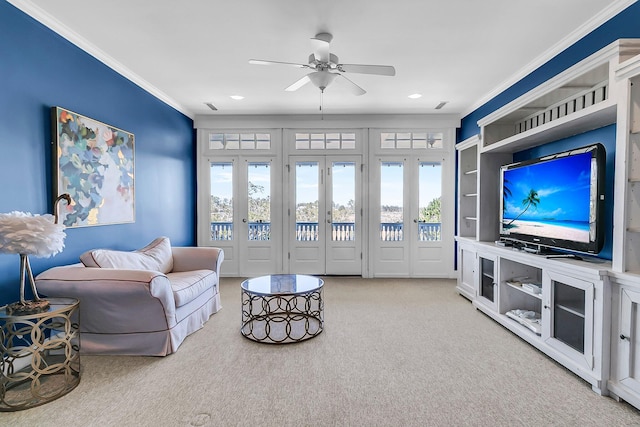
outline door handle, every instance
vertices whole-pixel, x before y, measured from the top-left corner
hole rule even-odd
[[[242,221],[243,223],[247,223],[247,219],[245,218],[243,218]]]
[[[630,338],[624,335],[625,334],[620,334],[620,339],[630,341]]]

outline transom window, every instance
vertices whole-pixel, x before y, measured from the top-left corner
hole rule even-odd
[[[271,135],[267,133],[209,133],[209,150],[271,150]]]
[[[416,133],[406,132],[400,133],[380,133],[380,148],[385,149],[439,149],[443,148],[443,133],[439,132],[438,133],[418,132]]]
[[[296,133],[296,150],[317,150],[330,149],[355,150],[355,133]]]

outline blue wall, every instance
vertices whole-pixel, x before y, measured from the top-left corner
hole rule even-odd
[[[462,119],[461,128],[458,134],[458,142],[478,134],[480,132],[477,121],[551,78],[620,38],[640,38],[640,2],[636,2],[590,33],[534,71],[489,101]]]
[[[640,38],[640,3],[636,2],[531,73],[465,117],[461,121],[461,127],[456,134],[458,142],[478,134],[480,130],[477,121],[579,62],[587,57],[620,38]],[[514,161],[521,161],[598,142],[605,146],[607,153],[605,199],[605,244],[598,256],[602,258],[611,259],[612,253],[614,174],[615,142],[615,125],[605,127],[514,154]]]
[[[175,245],[191,245],[195,243],[195,136],[192,120],[164,103],[3,0],[0,6],[0,212],[4,213],[16,210],[37,213],[52,213],[52,168],[50,120],[50,106],[60,106],[135,134],[135,223],[67,229],[66,247],[62,253],[50,258],[30,258],[35,274],[54,265],[78,262],[78,256],[86,250],[97,247],[129,250],[141,247],[160,235],[167,235]],[[18,300],[19,259],[17,255],[0,254],[0,305]]]

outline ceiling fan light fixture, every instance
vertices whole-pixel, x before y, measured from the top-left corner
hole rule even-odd
[[[249,64],[266,65],[277,64],[311,69],[313,71],[292,84],[285,88],[285,91],[292,92],[297,90],[309,82],[311,82],[323,92],[339,75],[342,81],[347,82],[346,87],[356,96],[364,95],[366,91],[346,77],[343,73],[354,74],[366,74],[384,76],[395,76],[396,72],[394,66],[382,65],[358,64],[348,64],[340,63],[339,58],[334,54],[330,52],[330,43],[333,38],[331,33],[317,33],[312,39],[314,47],[314,51],[308,56],[308,63],[306,64],[254,59],[249,60]]]
[[[334,79],[339,75],[335,73],[331,73],[327,71],[317,71],[309,74],[308,76],[310,80],[314,85],[322,90],[324,90],[328,85],[332,83]]]

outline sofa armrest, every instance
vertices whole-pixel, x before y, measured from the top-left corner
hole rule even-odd
[[[224,259],[224,252],[222,249],[213,247],[172,247],[173,261],[173,272],[191,271],[205,269],[211,270],[215,271],[219,279],[221,265]]]
[[[79,264],[55,267],[38,274],[36,284],[39,292],[48,297],[72,297],[80,300],[80,308],[82,329],[86,331],[100,330],[115,333],[124,331],[131,332],[144,332],[168,329],[176,324],[175,302],[170,282],[166,275],[156,271],[142,270],[129,270],[85,267]]]

